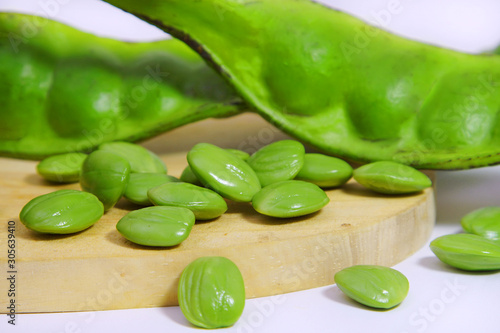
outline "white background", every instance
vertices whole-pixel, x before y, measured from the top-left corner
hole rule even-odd
[[[222,330],[229,332],[391,332],[399,333],[428,332],[473,332],[477,333],[500,332],[500,277],[498,273],[478,274],[460,272],[439,263],[426,244],[420,251],[395,267],[408,277],[411,287],[408,297],[399,307],[389,311],[370,310],[347,299],[334,285],[280,296],[248,300],[242,317],[234,327]],[[371,22],[377,22],[386,29],[407,37],[433,44],[473,53],[489,50],[500,44],[500,0],[402,0],[398,1],[380,0],[331,0],[323,2]],[[178,307],[79,313],[18,315],[16,327],[7,324],[7,316],[0,316],[0,332],[34,332],[38,333],[87,332],[183,332],[196,330],[184,318]],[[41,15],[62,21],[78,28],[104,36],[134,41],[164,39],[166,35],[155,28],[100,1],[83,0],[0,0],[0,11],[15,11]],[[460,231],[460,218],[471,210],[490,205],[500,205],[500,166],[474,170],[455,172],[439,172],[437,179],[437,222],[431,240],[441,235]],[[397,12],[390,13],[387,9],[397,7]]]

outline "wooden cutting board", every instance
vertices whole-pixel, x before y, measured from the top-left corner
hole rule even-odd
[[[139,208],[123,199],[94,226],[77,234],[63,236],[38,234],[25,228],[18,219],[19,210],[32,198],[59,189],[79,189],[79,184],[55,185],[44,181],[35,172],[36,162],[2,158],[0,162],[0,286],[0,312],[5,312],[11,298],[7,297],[7,290],[12,287],[6,278],[15,274],[16,311],[20,313],[99,310],[166,306],[177,304],[177,282],[183,267],[199,256],[226,256],[235,262],[243,274],[248,298],[279,294],[333,284],[333,276],[339,269],[356,264],[375,264],[391,266],[401,261],[419,249],[429,237],[435,220],[435,212],[433,188],[415,195],[391,197],[372,193],[353,181],[340,188],[326,191],[332,201],[318,213],[303,218],[283,219],[269,218],[254,212],[250,204],[229,202],[229,211],[219,219],[195,224],[187,241],[174,248],[148,248],[128,242],[116,231],[115,225],[128,211]],[[226,148],[241,148],[251,152],[270,142],[286,138],[284,134],[253,114],[246,114],[231,118],[205,121],[183,127],[144,143],[146,147],[159,154],[167,164],[170,175],[179,176],[186,164],[185,154],[196,142],[210,142]],[[9,267],[7,261],[8,220],[15,228],[15,267]]]

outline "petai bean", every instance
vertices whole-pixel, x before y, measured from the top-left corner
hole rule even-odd
[[[307,182],[295,180],[291,180],[274,183],[265,187],[254,196],[252,200],[253,209],[262,214],[274,217],[284,218],[302,216],[318,211],[322,208],[329,202],[329,198],[324,191],[320,189],[317,185]]]
[[[430,247],[433,253],[443,262],[451,266],[468,271],[477,271],[496,270],[500,269],[500,243],[474,234],[451,234],[436,238],[431,242]]]
[[[83,164],[81,173],[80,182],[82,190],[89,192],[97,196],[104,205],[105,212],[113,207],[122,196],[125,191],[129,179],[130,169],[130,165],[128,161],[122,157],[111,152],[103,150],[98,150],[91,153],[86,159]]]
[[[295,178],[297,180],[307,181],[315,184],[323,188],[336,187],[343,185],[352,177],[353,169],[348,163],[340,159],[322,154],[309,153],[304,156],[304,164]]]
[[[152,205],[152,204],[148,197],[147,193],[149,189],[156,187],[169,182],[180,182],[177,178],[167,175],[163,173],[131,173],[124,193],[124,197],[135,204],[147,206]]]
[[[0,14],[0,38],[0,117],[0,155],[22,158],[37,159],[66,152],[91,151],[104,142],[117,141],[135,141],[151,137],[178,126],[206,118],[236,114],[245,107],[233,89],[183,43],[174,39],[144,43],[133,43],[98,37],[46,18],[8,12]],[[26,38],[27,22],[30,30],[37,31]]]
[[[214,219],[222,215],[227,209],[227,205],[224,199],[218,194],[212,190],[187,183],[179,182],[170,182],[156,187],[149,190],[147,194],[151,202],[156,205],[167,206],[183,207],[192,211],[197,219],[200,220]]]
[[[55,155],[46,158],[37,164],[37,172],[45,179],[53,182],[64,183],[69,183],[78,182],[79,180],[81,168],[85,159],[86,159],[87,155],[82,153],[69,153],[65,154]]]
[[[137,244],[148,246],[153,246],[166,247],[178,245],[188,237],[195,222],[194,214],[188,209],[177,207],[152,206],[130,212],[117,222],[116,228],[126,239]]]
[[[187,158],[189,165],[193,172],[202,183],[224,197],[236,201],[243,202],[247,202],[251,201],[253,196],[261,189],[261,185],[257,176],[251,167],[239,157],[214,145],[206,143],[198,143],[188,153]]]
[[[190,183],[194,185],[200,186],[204,186],[203,185],[201,182],[193,172],[190,166],[186,166],[182,173],[180,177],[180,180],[183,182]]]
[[[251,155],[246,152],[238,149],[227,149],[225,150],[234,154],[243,160],[246,161],[248,160],[250,156]]]
[[[74,190],[60,190],[39,196],[29,201],[23,208],[20,213],[20,221],[29,229],[42,233],[65,234],[75,233],[88,228],[97,222],[102,216],[104,212],[104,207],[97,197],[90,193]]]
[[[334,277],[335,282],[341,291],[351,298],[360,303],[370,307],[388,309],[395,307],[405,299],[409,290],[409,283],[407,279],[403,274],[396,270],[388,267],[372,265],[356,265],[344,269],[336,273]]]
[[[353,176],[356,181],[367,188],[376,192],[387,194],[403,194],[419,192],[420,191],[431,186],[432,184],[431,180],[423,173],[409,166],[389,161],[381,161],[364,165],[354,170]]]
[[[482,236],[486,238],[496,240],[500,239],[500,207],[493,207],[486,207],[472,211],[461,219],[461,224],[465,231]]]
[[[247,161],[257,175],[262,186],[264,187],[276,182],[293,179],[302,168],[304,161],[305,150],[303,146],[300,142],[292,140],[281,140],[263,147],[253,154]]]
[[[142,146],[126,142],[110,142],[99,145],[99,150],[108,151],[118,155],[122,157],[128,161],[130,165],[130,171],[134,173],[167,173],[167,168],[161,159],[156,155]]]
[[[190,263],[183,271],[181,275],[178,287],[178,298],[181,311],[190,323],[203,328],[218,328],[230,326],[237,322],[243,311],[245,303],[245,288],[243,278],[237,266],[230,260],[224,257],[201,257]]]

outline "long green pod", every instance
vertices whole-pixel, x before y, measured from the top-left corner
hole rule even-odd
[[[188,44],[202,56],[237,89],[238,93],[263,116],[293,136],[325,152],[360,162],[391,160],[419,168],[442,169],[458,169],[484,166],[500,162],[500,57],[493,55],[470,55],[405,39],[367,24],[356,18],[308,0],[208,0],[196,1],[174,0],[107,0],[105,1],[157,26]]]
[[[147,138],[176,127],[209,117],[227,116],[238,112],[241,108],[241,100],[216,72],[208,67],[199,56],[178,40],[168,40],[146,43],[130,43],[99,37],[82,32],[58,22],[34,16],[0,12],[0,155],[35,159],[66,152],[92,150],[100,144],[109,141],[134,141]]]

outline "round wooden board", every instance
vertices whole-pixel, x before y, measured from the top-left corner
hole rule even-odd
[[[257,214],[248,203],[228,202],[228,212],[218,219],[196,224],[187,240],[173,248],[149,248],[136,245],[124,239],[115,229],[116,222],[130,210],[139,208],[123,199],[94,226],[77,234],[62,236],[38,234],[27,229],[19,222],[18,215],[22,207],[33,197],[59,189],[68,188],[79,189],[79,184],[57,185],[46,183],[35,172],[36,162],[0,158],[0,208],[2,227],[0,231],[0,245],[7,250],[7,221],[15,221],[16,257],[15,271],[18,294],[16,300],[18,313],[100,310],[165,306],[177,304],[177,282],[183,268],[196,257],[217,255],[228,257],[238,265],[244,277],[248,298],[279,294],[333,284],[335,271],[356,264],[375,264],[391,266],[406,258],[420,248],[430,236],[435,220],[435,212],[433,188],[415,195],[391,197],[370,192],[352,180],[341,188],[326,191],[332,201],[318,213],[301,218],[285,219],[270,218]],[[194,143],[210,142],[226,148],[240,148],[251,152],[266,144],[287,137],[254,114],[244,114],[233,118],[206,121],[182,127],[143,144],[161,156],[169,168],[169,174],[179,176],[186,164],[185,154]],[[6,254],[0,257],[1,272],[9,271]],[[0,307],[5,314],[8,297],[0,297]],[[0,290],[8,290],[8,280],[0,279]]]

